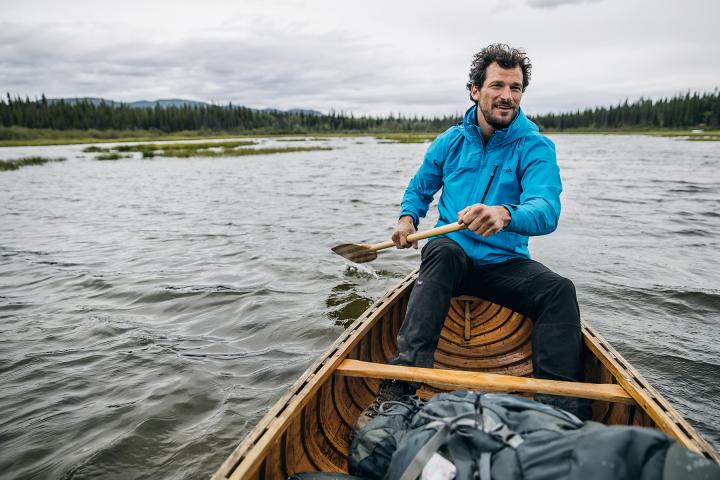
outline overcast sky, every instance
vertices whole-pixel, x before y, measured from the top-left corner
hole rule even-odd
[[[501,42],[525,48],[533,62],[533,77],[521,105],[531,114],[613,104],[642,96],[658,98],[689,90],[710,92],[720,85],[720,27],[720,0],[600,0],[348,1],[240,0],[166,1],[0,0],[0,91],[19,95],[58,97],[94,96],[123,101],[179,98],[263,108],[309,108],[327,112],[331,109],[359,114],[445,115],[463,112],[469,104],[465,85],[472,55],[488,43]]]

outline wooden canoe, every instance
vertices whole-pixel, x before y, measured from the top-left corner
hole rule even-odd
[[[586,383],[557,382],[532,379],[531,342],[532,322],[528,317],[475,297],[453,298],[435,357],[435,369],[415,369],[385,365],[387,359],[395,354],[397,333],[404,317],[409,296],[418,272],[413,272],[376,302],[351,325],[296,382],[231,454],[214,475],[213,480],[236,479],[260,479],[283,480],[292,474],[307,471],[346,472],[350,430],[359,414],[374,398],[381,378],[413,379],[425,382],[419,392],[420,396],[428,398],[438,391],[464,389],[483,391],[502,391],[521,394],[565,392],[569,395],[593,399],[593,419],[608,424],[632,425],[659,428],[687,448],[719,463],[720,456],[629,363],[585,322],[583,326],[586,363]]]

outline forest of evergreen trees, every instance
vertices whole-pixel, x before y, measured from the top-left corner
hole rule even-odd
[[[428,118],[396,116],[382,117],[355,116],[351,114],[333,113],[322,115],[311,113],[291,113],[276,111],[262,111],[234,105],[171,106],[140,108],[125,105],[81,100],[71,102],[47,100],[44,95],[39,99],[12,97],[8,93],[6,98],[0,98],[0,127],[22,127],[32,129],[75,130],[152,130],[168,133],[184,131],[263,132],[275,133],[340,132],[364,131],[371,132],[440,132],[459,120],[454,116]],[[586,129],[657,128],[664,129],[697,128],[720,129],[720,95],[717,89],[711,93],[689,93],[655,101],[642,98],[634,102],[625,102],[613,107],[602,107],[569,113],[540,115],[531,118],[544,130]]]
[[[720,129],[720,95],[717,88],[713,93],[689,93],[655,101],[643,98],[631,103],[626,100],[624,103],[611,107],[602,107],[569,113],[540,115],[531,118],[543,129],[558,130],[581,128],[594,129],[615,129],[626,128],[671,129],[691,128]]]
[[[374,132],[431,132],[442,131],[458,120],[454,117],[431,118],[398,116],[380,117],[355,116],[351,114],[334,113],[319,115],[315,113],[291,113],[276,111],[263,111],[232,105],[171,106],[142,108],[132,107],[122,104],[99,103],[81,99],[73,102],[57,101],[48,101],[44,95],[39,100],[13,98],[8,93],[6,98],[0,100],[0,126],[8,127],[15,126],[36,129],[79,130],[156,130],[167,133],[185,131],[264,132],[280,133],[369,131]]]

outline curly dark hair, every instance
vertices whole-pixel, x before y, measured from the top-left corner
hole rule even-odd
[[[486,70],[489,65],[496,61],[500,67],[507,69],[515,68],[519,66],[523,74],[523,92],[527,87],[530,80],[532,66],[528,57],[523,49],[517,49],[505,44],[498,43],[489,45],[474,55],[469,75],[469,80],[465,87],[470,91],[472,84],[481,89],[486,77]]]

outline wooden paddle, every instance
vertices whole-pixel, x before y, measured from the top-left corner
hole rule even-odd
[[[336,374],[352,377],[363,377],[422,382],[447,386],[452,388],[475,389],[487,392],[524,393],[538,393],[567,396],[635,405],[633,397],[618,384],[594,384],[530,378],[479,372],[399,366],[366,362],[347,358],[336,369]]]
[[[377,251],[389,248],[395,245],[392,239],[384,242],[375,244],[343,244],[333,247],[332,251],[341,256],[355,263],[364,263],[369,262],[377,258]],[[467,226],[462,224],[454,223],[409,235],[406,240],[410,243],[431,237],[440,235],[465,229]]]

